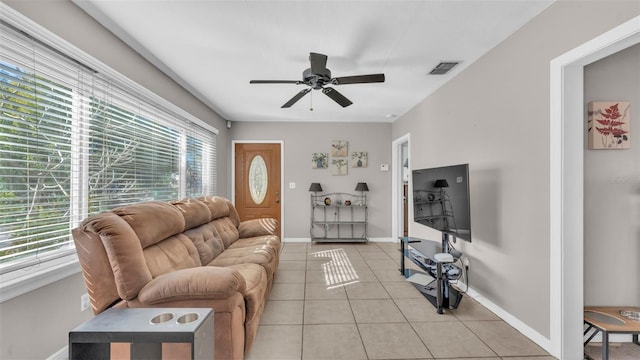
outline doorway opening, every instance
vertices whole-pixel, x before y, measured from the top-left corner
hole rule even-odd
[[[584,109],[584,66],[639,43],[640,43],[640,15],[568,52],[553,60],[550,67],[550,243],[550,330],[551,354],[561,359],[574,358],[583,351],[583,342],[584,272],[584,223],[583,214],[584,192],[583,135]]]
[[[399,237],[408,236],[409,232],[408,226],[409,226],[408,198],[407,197],[410,193],[409,185],[410,157],[409,153],[410,145],[410,134],[406,134],[393,141],[392,146],[392,208],[392,238],[396,241]]]

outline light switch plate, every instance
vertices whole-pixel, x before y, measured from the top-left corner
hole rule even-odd
[[[380,167],[380,171],[389,171],[389,164],[381,164]]]

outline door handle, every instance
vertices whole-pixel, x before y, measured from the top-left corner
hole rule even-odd
[[[275,199],[275,203],[280,203],[280,199],[279,197],[280,193],[279,192],[275,192],[275,194],[277,198]]]

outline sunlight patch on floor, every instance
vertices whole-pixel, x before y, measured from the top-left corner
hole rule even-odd
[[[326,258],[331,259],[327,262],[322,264],[322,269],[324,273],[325,283],[329,289],[341,286],[345,286],[351,284],[359,282],[359,278],[349,259],[347,253],[341,248],[339,249],[333,249],[312,253],[315,258]]]

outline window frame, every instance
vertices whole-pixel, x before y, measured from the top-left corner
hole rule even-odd
[[[209,174],[213,175],[211,179],[212,193],[216,191],[217,181],[215,177],[217,164],[217,141],[218,129],[192,115],[130,79],[56,35],[0,1],[0,19],[12,26],[29,35],[63,55],[88,66],[130,90],[139,94],[141,98],[156,103],[175,115],[209,131],[214,135],[211,144],[213,150],[212,169],[207,169]],[[45,286],[80,272],[80,268],[74,245],[71,244],[60,249],[46,252],[35,259],[30,266],[8,271],[0,275],[0,303]],[[82,152],[72,155],[71,164],[72,168],[71,181],[76,182],[77,186],[72,187],[70,225],[71,229],[75,228],[87,215],[88,208],[85,204],[87,195],[88,167],[79,165],[88,161],[88,153]],[[88,123],[81,121],[72,121],[72,146],[86,140],[89,135]],[[181,147],[185,147],[188,131],[181,129]],[[180,169],[185,161],[185,154],[181,152]],[[80,95],[76,95],[81,103],[89,100]],[[181,185],[179,193],[184,196],[185,186]],[[156,121],[166,124],[166,120],[158,117]]]

